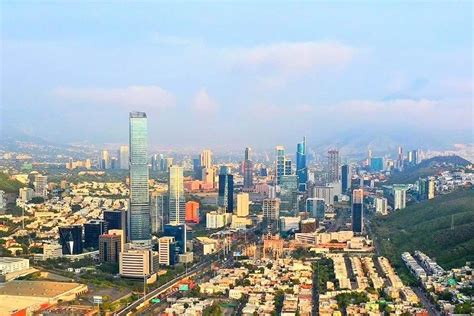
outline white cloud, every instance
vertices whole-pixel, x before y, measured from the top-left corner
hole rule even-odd
[[[151,38],[152,42],[162,45],[171,46],[183,46],[200,45],[204,45],[204,41],[202,39],[198,38],[184,37],[172,35],[167,35],[157,32],[156,32],[152,34]]]
[[[200,89],[202,90],[198,91],[194,98],[193,103],[193,109],[199,112],[213,113],[217,111],[219,107],[218,103],[212,98],[211,98],[206,89]]]
[[[136,109],[156,109],[172,107],[176,104],[175,97],[169,92],[158,86],[130,86],[125,88],[81,88],[59,87],[52,91],[53,96],[63,101],[78,103],[88,103],[102,105],[118,106]]]
[[[335,42],[285,42],[258,46],[251,48],[244,48],[235,50],[230,53],[230,57],[233,65],[237,67],[255,71],[264,71],[270,73],[279,73],[289,75],[299,75],[315,70],[340,68],[348,64],[352,59],[356,50],[349,46]]]

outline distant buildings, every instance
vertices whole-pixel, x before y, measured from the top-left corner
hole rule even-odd
[[[375,209],[377,214],[383,215],[387,215],[388,213],[388,203],[387,198],[381,197],[376,197],[374,201],[375,203]]]
[[[406,206],[406,193],[407,189],[405,185],[393,185],[393,209],[396,210],[400,210],[405,208]]]
[[[218,206],[224,208],[227,213],[232,213],[234,208],[234,195],[233,197],[234,191],[234,183],[233,176],[230,172],[228,166],[222,166],[220,169],[219,176],[218,199]]]
[[[308,174],[306,156],[306,137],[304,137],[302,142],[301,142],[297,144],[296,161],[296,172],[298,179],[298,191],[301,192],[305,192],[308,179]]]
[[[149,189],[148,182],[149,178],[147,153],[148,141],[147,116],[144,112],[131,112],[129,117],[130,167],[130,203],[128,215],[129,217],[129,240],[133,243],[150,244],[151,240]]]
[[[119,165],[120,169],[127,170],[129,169],[129,147],[125,145],[121,145],[119,148],[118,155]]]
[[[321,221],[322,220],[324,220],[325,214],[326,204],[323,198],[308,198],[306,201],[306,212],[308,212],[309,213],[311,217],[316,218]]]
[[[34,184],[35,196],[40,197],[47,198],[48,190],[47,176],[42,175],[40,174],[36,174],[34,178]]]
[[[286,174],[288,170],[287,169],[287,165],[285,155],[285,150],[283,146],[276,146],[275,150],[276,150],[275,172],[275,184],[278,185],[281,183],[281,177]],[[290,162],[290,173],[287,174],[289,174],[291,174],[291,160]]]
[[[169,204],[168,206],[169,218],[168,222],[171,224],[181,224],[185,223],[185,219],[186,215],[185,210],[185,203],[186,203],[184,194],[183,173],[183,167],[177,166],[172,166],[169,168],[168,179],[168,198]]]
[[[374,157],[370,159],[370,170],[374,172],[379,172],[383,170],[384,170],[384,159],[381,157]]]
[[[279,217],[280,205],[280,200],[278,199],[264,199],[262,204],[263,218],[269,222],[277,221]]]
[[[253,188],[253,163],[250,158],[250,156],[251,148],[247,147],[245,150],[245,154],[243,164],[242,166],[243,170],[243,185],[244,189],[249,189]]]
[[[328,183],[334,183],[339,182],[340,178],[339,169],[340,160],[339,155],[339,151],[337,150],[329,150],[328,153]]]
[[[105,170],[111,168],[111,159],[110,154],[108,150],[102,150],[99,163],[99,169]]]
[[[99,237],[99,258],[101,262],[105,262],[118,263],[120,258],[120,254],[123,247],[122,242],[124,237],[118,234],[114,234],[110,233],[111,234],[104,234]]]
[[[125,231],[126,233],[127,224],[126,226],[127,219],[127,215],[125,210],[105,210],[103,213],[104,227],[104,231],[107,232],[110,230],[114,229],[121,229]]]
[[[350,165],[346,164],[341,166],[341,189],[342,193],[346,193],[351,187],[351,182],[352,176],[351,169]]]
[[[249,216],[249,194],[247,193],[240,193],[238,194],[237,195],[237,202],[236,215],[239,217],[245,217]]]

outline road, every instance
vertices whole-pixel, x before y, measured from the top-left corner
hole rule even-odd
[[[119,311],[114,313],[114,315],[119,316],[126,315],[134,310],[141,304],[155,297],[169,288],[173,286],[184,278],[185,278],[200,270],[209,267],[213,261],[207,260],[193,267],[186,272],[179,275],[177,277],[154,290],[146,294],[145,297],[142,297],[137,300],[123,309]]]
[[[426,295],[426,293],[421,288],[417,287],[412,287],[413,290],[416,294],[420,300],[423,306],[427,309],[430,316],[438,316],[442,314],[436,309],[436,308],[432,302],[430,301]]]

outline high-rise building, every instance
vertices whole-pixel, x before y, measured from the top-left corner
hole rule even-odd
[[[202,168],[203,168],[201,164],[201,159],[199,158],[194,158],[193,161],[193,178],[196,180],[202,180]]]
[[[332,183],[339,182],[340,178],[339,173],[339,162],[340,164],[339,155],[339,151],[337,150],[329,150],[328,153],[328,183]]]
[[[117,234],[104,234],[99,236],[99,258],[101,262],[107,262],[118,263],[120,254],[122,247],[122,236]]]
[[[170,166],[168,174],[168,206],[169,218],[168,220],[170,224],[181,224],[185,223],[185,200],[183,178],[183,167],[179,166]]]
[[[204,149],[206,150],[203,150],[201,155],[200,158],[201,162],[201,166],[204,168],[212,168],[212,151],[208,149]]]
[[[275,172],[275,184],[278,185],[280,184],[281,176],[285,175],[285,150],[283,146],[276,146],[276,151]]]
[[[120,169],[127,170],[129,169],[129,147],[125,145],[121,145],[119,148],[118,154],[119,162]]]
[[[170,266],[174,265],[176,262],[176,249],[175,251],[176,243],[174,237],[166,236],[158,239],[159,264],[161,265]]]
[[[19,191],[19,197],[21,201],[26,203],[27,202],[31,200],[34,196],[34,190],[30,188],[20,188]]]
[[[215,184],[215,172],[214,168],[208,168],[204,167],[201,169],[202,173],[201,178],[205,185],[209,187],[210,185],[213,189],[215,187],[214,182]]]
[[[103,213],[104,227],[104,231],[107,232],[110,230],[114,230],[119,229],[126,231],[127,227],[127,211],[123,210],[105,210]]]
[[[308,174],[306,158],[306,137],[304,137],[302,142],[301,142],[297,144],[296,161],[296,172],[298,179],[298,191],[302,192],[306,191],[306,187],[308,179]]]
[[[59,227],[59,241],[62,247],[62,251],[63,255],[71,255],[80,254],[83,252],[82,229],[83,229],[81,225],[74,225],[72,226],[67,226]]]
[[[100,156],[99,164],[99,168],[103,170],[108,169],[110,169],[110,155],[109,151],[104,149],[104,150],[101,151]]]
[[[352,200],[352,231],[355,233],[362,233],[363,231],[363,190],[361,189],[355,189],[354,191],[353,189]]]
[[[400,145],[398,148],[397,164],[397,168],[401,171],[403,168],[404,160],[403,153],[403,149]]]
[[[158,154],[153,154],[151,158],[151,169],[152,171],[156,171],[160,170],[160,168],[161,162]]]
[[[281,200],[280,208],[283,210],[292,211],[296,209],[297,199],[298,184],[298,180],[297,175],[283,175],[280,179],[280,202]]]
[[[433,178],[429,178],[428,187],[428,199],[433,199],[435,196],[435,192],[436,188],[435,187],[435,183]]]
[[[48,190],[47,176],[42,175],[40,174],[36,174],[34,178],[34,181],[35,195],[39,197],[47,198]]]
[[[92,220],[84,224],[84,248],[87,248],[97,250],[99,246],[99,236],[103,234],[105,231],[104,226],[104,221],[100,220]]]
[[[383,157],[372,157],[370,160],[370,167],[371,171],[378,172],[384,170],[384,161]]]
[[[308,198],[306,201],[306,212],[308,212],[309,213],[311,217],[316,218],[321,221],[322,220],[324,220],[325,216],[326,204],[323,198]]]
[[[280,200],[278,199],[264,199],[262,205],[263,216],[265,220],[272,221],[277,221],[279,217],[280,205]]]
[[[346,193],[351,187],[351,183],[352,177],[351,169],[350,165],[346,164],[341,166],[341,185],[342,193]]]
[[[386,215],[388,214],[387,207],[388,206],[387,199],[383,197],[376,197],[375,200],[375,209],[377,214]]]
[[[409,163],[414,165],[419,163],[418,150],[413,150],[408,152],[408,161]]]
[[[151,229],[152,233],[157,233],[162,231],[165,223],[167,222],[168,206],[169,206],[167,194],[160,193],[158,194],[153,194],[151,198],[151,210],[150,214],[151,222]]]
[[[237,202],[236,215],[239,217],[245,217],[249,216],[249,194],[247,193],[240,193],[238,194],[237,195]]]
[[[243,163],[243,167],[244,189],[249,189],[253,187],[253,163],[250,158],[250,156],[251,148],[247,147],[245,150],[245,154]]]
[[[150,244],[151,240],[149,189],[148,182],[149,178],[148,169],[148,158],[147,154],[148,142],[147,115],[143,112],[131,112],[129,120],[130,176],[130,199],[128,217],[129,215],[129,240],[133,243]]]
[[[183,254],[187,252],[187,235],[186,224],[166,224],[164,228],[164,232],[163,235],[169,237],[173,237],[176,242],[176,252],[179,254]]]
[[[393,209],[396,210],[400,210],[405,208],[406,206],[406,191],[407,189],[405,185],[394,185],[393,188]]]
[[[198,202],[194,201],[187,201],[185,205],[185,210],[186,214],[185,218],[186,222],[193,223],[199,223],[200,220],[199,209],[200,206]]]
[[[218,205],[226,210],[227,213],[233,213],[233,207],[234,199],[233,195],[234,185],[233,176],[230,172],[229,168],[226,166],[222,166],[220,169],[219,176],[218,199]]]

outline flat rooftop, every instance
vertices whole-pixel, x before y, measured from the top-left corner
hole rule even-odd
[[[19,296],[38,297],[53,298],[67,292],[84,286],[83,284],[77,283],[58,282],[46,281],[26,281],[20,280],[18,281],[13,281],[2,284],[0,284],[0,296],[4,295],[7,296]]]
[[[0,257],[0,263],[6,263],[21,262],[26,260],[27,261],[29,260],[24,258],[8,257]]]

